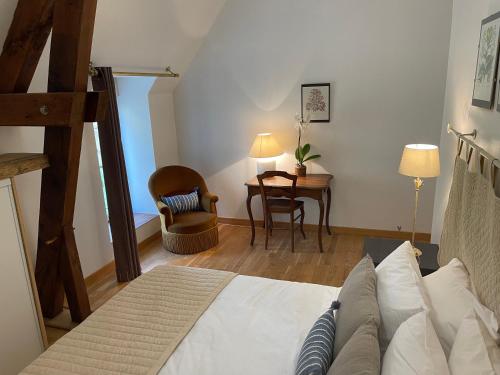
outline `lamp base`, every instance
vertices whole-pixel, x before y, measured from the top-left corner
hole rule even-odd
[[[276,169],[276,160],[272,160],[266,161],[268,160],[264,161],[257,161],[257,173],[260,174],[261,174],[267,171],[275,171]]]

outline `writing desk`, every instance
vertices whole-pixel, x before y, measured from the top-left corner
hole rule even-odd
[[[322,235],[323,220],[325,215],[325,207],[323,198],[325,193],[327,197],[326,208],[326,218],[325,223],[328,234],[331,235],[329,220],[331,205],[331,189],[330,185],[333,178],[332,174],[310,174],[303,177],[298,177],[296,185],[296,198],[302,197],[314,199],[318,202],[320,211],[319,215],[318,232],[318,243],[320,251],[323,252]],[[256,176],[245,183],[248,189],[247,202],[247,209],[251,225],[252,234],[251,241],[251,245],[254,245],[255,235],[255,223],[253,217],[251,205],[252,198],[256,195],[260,195],[259,183]],[[280,177],[265,179],[266,186],[282,188],[291,187],[291,181],[285,179]]]

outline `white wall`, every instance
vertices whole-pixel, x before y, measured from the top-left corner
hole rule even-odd
[[[308,166],[311,172],[331,171],[335,176],[332,223],[339,226],[395,230],[397,225],[402,225],[404,230],[410,230],[414,188],[410,179],[398,175],[397,170],[403,146],[408,143],[439,143],[444,98],[452,4],[451,0],[402,0],[362,1],[322,0],[311,2],[296,0],[232,0],[226,4],[200,50],[174,92],[180,161],[197,169],[207,178],[209,188],[220,196],[219,216],[246,218],[244,181],[256,174],[255,163],[247,157],[250,146],[256,134],[263,131],[273,131],[288,154],[279,161],[279,168],[291,168],[293,161],[291,155],[296,143],[293,115],[300,110],[300,83],[333,82],[333,119],[331,124],[313,124],[305,137],[322,156],[318,163]],[[430,233],[435,182],[428,181],[422,196],[418,230]],[[311,204],[306,211],[306,222],[317,222],[317,207]]]
[[[481,20],[494,13],[500,11],[500,0],[453,0],[453,16],[445,104],[441,135],[441,152],[442,174],[438,181],[434,206],[434,215],[432,233],[432,241],[438,243],[441,235],[444,213],[448,200],[448,195],[450,190],[457,140],[455,136],[446,134],[446,127],[449,123],[458,130],[465,133],[475,128],[479,133],[477,143],[494,155],[500,155],[500,114],[496,110],[488,110],[475,107],[471,105],[477,56]]]
[[[174,100],[172,90],[169,86],[173,81],[162,79],[157,79],[149,94],[149,103],[153,141],[156,165],[159,168],[168,165],[174,165],[178,164],[179,160],[177,142],[177,134],[175,120]]]

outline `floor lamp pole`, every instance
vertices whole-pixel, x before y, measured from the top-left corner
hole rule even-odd
[[[421,256],[421,251],[416,248],[415,246],[416,224],[418,207],[419,199],[419,192],[423,185],[423,181],[421,178],[417,177],[414,181],[415,185],[415,203],[413,220],[412,239],[411,243],[415,251],[417,257]]]

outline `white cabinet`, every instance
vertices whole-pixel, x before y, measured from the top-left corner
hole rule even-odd
[[[0,180],[0,374],[5,375],[17,374],[43,352],[45,344],[45,332],[42,326],[43,322],[40,318],[38,301],[33,295],[33,279],[30,269],[29,259],[26,255],[21,232],[11,180]]]

